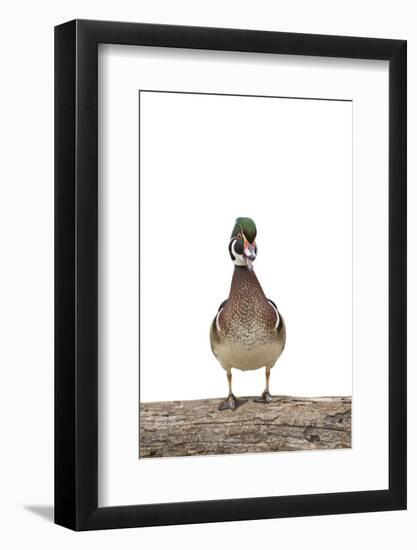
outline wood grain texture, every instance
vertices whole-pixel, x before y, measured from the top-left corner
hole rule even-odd
[[[244,398],[247,402],[234,411],[228,410],[218,411],[222,399],[214,399],[183,401],[150,402],[141,404],[139,428],[140,436],[139,458],[247,453],[351,448],[351,397],[325,397],[303,398],[284,396],[275,396],[270,404],[256,403],[253,396]]]

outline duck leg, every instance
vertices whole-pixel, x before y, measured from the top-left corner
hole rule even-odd
[[[269,386],[270,372],[271,366],[267,366],[266,369],[266,386],[264,391],[260,397],[256,399],[255,398],[255,402],[266,403],[266,404],[271,402],[272,398],[269,392]]]
[[[228,370],[227,373],[228,384],[229,388],[229,392],[228,396],[225,401],[222,402],[219,407],[219,410],[224,410],[229,409],[234,410],[236,409],[247,401],[242,399],[238,400],[232,392],[232,377],[231,370]]]

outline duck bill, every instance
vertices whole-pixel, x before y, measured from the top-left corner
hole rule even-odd
[[[256,257],[255,250],[255,246],[254,244],[250,244],[246,241],[245,240],[244,247],[244,260],[248,269],[251,270],[253,269],[253,261],[254,261]]]

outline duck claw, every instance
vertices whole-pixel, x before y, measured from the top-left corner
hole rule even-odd
[[[231,410],[235,410],[242,405],[248,401],[244,399],[238,399],[232,394],[230,394],[227,399],[220,404],[218,410],[225,410],[229,409]]]
[[[269,392],[265,391],[264,391],[260,397],[255,399],[254,401],[258,403],[261,403],[268,404],[272,402],[272,397]]]

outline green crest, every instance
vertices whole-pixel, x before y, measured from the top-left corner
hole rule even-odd
[[[256,226],[254,222],[251,218],[245,217],[237,217],[234,228],[232,233],[231,238],[236,237],[239,232],[242,232],[251,245],[254,241],[257,234]]]

